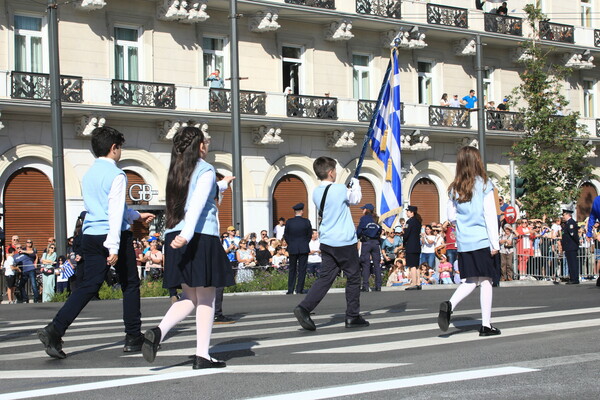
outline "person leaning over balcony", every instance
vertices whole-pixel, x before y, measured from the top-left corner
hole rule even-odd
[[[503,16],[507,16],[508,11],[507,6],[507,2],[503,2],[501,6],[497,8],[496,13],[499,15]]]
[[[224,81],[220,76],[220,71],[219,69],[215,69],[206,79],[209,83],[209,87],[211,88],[215,88],[220,89],[224,88]]]
[[[459,103],[467,109],[472,110],[476,108],[477,100],[478,100],[475,94],[475,90],[471,89],[468,95],[463,97]]]

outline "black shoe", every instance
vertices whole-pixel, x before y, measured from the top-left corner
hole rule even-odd
[[[309,292],[306,290],[302,290],[300,291],[296,291],[295,294],[306,294]]]
[[[222,315],[215,315],[213,324],[232,324],[236,322],[236,321],[229,317],[221,314]]]
[[[62,340],[60,335],[56,331],[54,325],[51,323],[45,327],[37,331],[38,339],[44,344],[46,353],[51,357],[59,359],[64,359],[68,356],[62,351]]]
[[[226,363],[224,361],[213,359],[208,360],[202,357],[196,356],[195,355],[193,365],[193,369],[197,369],[218,368],[222,368],[226,367]]]
[[[289,290],[287,293],[286,291],[286,295],[292,295],[293,293],[293,291],[290,292]]]
[[[414,285],[416,286],[412,286],[405,289],[406,290],[422,290],[422,287],[419,285]]]
[[[144,342],[144,335],[140,333],[141,334],[137,335],[126,334],[125,340],[125,344],[123,348],[124,353],[125,352],[138,352],[142,350],[142,346]]]
[[[307,310],[300,306],[297,306],[294,310],[294,314],[302,328],[307,329],[305,330],[315,331],[316,327],[314,321],[310,318],[310,314]]]
[[[376,288],[371,289],[376,292],[380,292],[381,290],[381,288],[380,287],[376,287]]]
[[[577,281],[567,281],[566,283],[567,285],[578,284],[581,282]]]
[[[482,325],[479,331],[479,336],[491,336],[500,335],[501,333],[501,331],[495,327],[493,326],[487,327]]]
[[[600,288],[600,277],[599,277],[596,282],[596,286],[599,286]]]
[[[351,318],[346,318],[345,323],[345,327],[348,328],[359,328],[366,327],[370,325],[368,321],[366,321],[361,315]]]
[[[443,332],[446,332],[448,329],[452,312],[452,306],[449,301],[445,301],[440,304],[440,308],[437,323],[438,321],[438,325]]]
[[[142,347],[142,354],[144,358],[147,362],[152,363],[155,359],[158,350],[160,345],[160,341],[162,336],[162,333],[159,327],[156,327],[146,331]]]
[[[361,292],[368,292],[370,291],[369,287],[362,287],[361,290]]]

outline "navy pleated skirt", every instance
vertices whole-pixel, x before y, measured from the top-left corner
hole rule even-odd
[[[461,279],[476,277],[486,277],[493,278],[496,274],[494,267],[494,262],[490,252],[490,247],[467,252],[458,252],[458,265]]]

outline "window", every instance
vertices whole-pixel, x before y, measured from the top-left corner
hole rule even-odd
[[[417,64],[418,80],[418,100],[419,104],[433,104],[432,81],[432,63],[430,62],[419,61]]]
[[[592,22],[592,4],[591,0],[581,0],[581,26],[586,27],[591,27],[592,25],[591,20]]]
[[[287,88],[290,88],[293,94],[300,94],[301,87],[300,83],[302,62],[302,48],[300,47],[282,46],[282,59],[283,63],[282,78],[283,87],[285,93]]]
[[[115,79],[136,81],[139,80],[139,58],[140,54],[139,33],[139,29],[135,29],[122,27],[115,27],[115,37],[116,41],[115,46]]]
[[[207,79],[211,73],[218,69],[219,69],[221,77],[225,76],[225,38],[209,37],[203,37],[203,81],[205,86],[209,85]]]
[[[484,100],[488,102],[491,101],[495,101],[494,97],[493,88],[493,69],[488,67],[488,68],[484,69],[483,74],[483,95]]]
[[[595,118],[595,101],[594,96],[595,88],[595,82],[592,80],[583,80],[584,99],[583,116],[587,118]]]
[[[44,24],[42,18],[29,16],[15,15],[14,20],[15,54],[15,70],[23,72],[42,73],[44,69],[44,64],[43,26]]]
[[[370,69],[369,65],[370,57],[367,55],[361,55],[353,54],[353,97],[356,99],[361,99],[370,100]]]

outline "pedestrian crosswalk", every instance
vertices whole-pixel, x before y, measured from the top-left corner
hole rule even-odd
[[[238,318],[237,323],[230,325],[215,325],[213,330],[211,354],[228,362],[227,368],[220,370],[191,371],[190,364],[186,362],[195,351],[195,320],[189,317],[168,335],[153,365],[146,363],[140,354],[122,353],[123,328],[121,319],[106,319],[90,317],[78,319],[70,328],[64,338],[64,350],[70,356],[65,360],[53,363],[50,370],[43,363],[49,360],[35,334],[36,329],[46,324],[47,320],[0,321],[2,328],[0,346],[0,382],[34,376],[43,379],[61,375],[72,379],[81,378],[84,382],[41,389],[34,389],[0,394],[0,399],[28,398],[136,384],[209,374],[248,373],[335,373],[369,371],[406,367],[410,363],[396,362],[361,362],[335,359],[341,355],[356,355],[389,352],[415,351],[421,348],[479,341],[506,341],[516,337],[536,334],[542,325],[545,333],[566,332],[575,329],[600,327],[600,307],[554,310],[538,306],[498,307],[493,310],[493,322],[502,329],[502,336],[479,338],[475,329],[480,325],[478,309],[457,310],[454,314],[450,330],[445,333],[440,332],[435,321],[437,313],[421,309],[408,309],[395,313],[388,310],[375,310],[364,314],[372,325],[364,329],[348,330],[343,327],[343,315],[314,315],[317,331],[302,331],[292,313],[250,313]],[[535,369],[499,369],[483,373],[505,375],[530,372]],[[144,329],[155,325],[161,320],[160,316],[144,318]],[[418,381],[403,380],[395,383],[395,388],[414,384]],[[98,378],[102,385],[94,386],[85,379]],[[326,392],[320,393],[318,398],[328,398]]]

